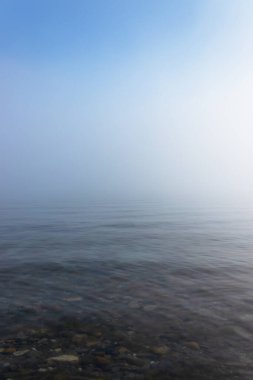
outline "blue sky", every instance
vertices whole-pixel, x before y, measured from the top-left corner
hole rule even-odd
[[[91,60],[108,55],[107,59],[112,59],[114,55],[125,55],[138,49],[159,41],[168,45],[175,43],[194,30],[197,18],[198,1],[189,2],[185,0],[178,1],[152,0],[126,1],[112,0],[108,1],[98,0],[76,0],[72,2],[68,0],[40,1],[34,1],[2,0],[0,5],[1,45],[2,54],[18,58],[26,61],[41,59],[46,62],[58,59],[68,59],[68,54],[73,54],[73,58],[85,57]]]
[[[37,199],[61,196],[66,197],[156,197],[187,199],[239,199],[250,198],[253,182],[249,174],[252,160],[251,146],[253,121],[251,102],[253,78],[252,69],[253,58],[251,42],[253,5],[250,0],[206,0],[202,1],[174,0],[127,0],[54,1],[1,0],[0,5],[0,108],[1,115],[0,136],[0,166],[2,181],[1,199]]]

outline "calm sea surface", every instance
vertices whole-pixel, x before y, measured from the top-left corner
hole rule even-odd
[[[0,211],[0,322],[1,336],[14,336],[30,329],[57,323],[63,320],[87,321],[99,320],[99,326],[108,326],[116,335],[125,332],[129,338],[122,337],[124,346],[128,344],[132,334],[137,334],[140,346],[128,350],[143,359],[147,355],[150,365],[164,371],[170,380],[169,373],[174,373],[175,378],[187,378],[183,369],[188,368],[188,378],[205,378],[203,374],[198,376],[197,368],[205,368],[205,372],[214,371],[210,378],[253,379],[253,210],[225,208],[175,208],[156,203],[149,204],[138,202],[130,204],[110,204],[96,203],[85,206],[43,207],[2,207]],[[169,356],[159,356],[152,347],[168,347]],[[116,378],[129,378],[120,366]],[[141,371],[130,378],[144,378]],[[99,368],[100,376],[107,370]]]

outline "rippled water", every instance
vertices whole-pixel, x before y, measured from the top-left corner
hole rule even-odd
[[[39,207],[2,207],[0,221],[0,311],[1,315],[0,324],[2,331],[10,333],[20,330],[20,326],[31,326],[48,321],[56,321],[64,316],[81,319],[95,315],[120,329],[134,327],[145,336],[152,331],[154,335],[165,336],[175,345],[190,341],[198,342],[204,354],[203,360],[209,359],[213,366],[220,362],[236,373],[235,378],[252,379],[253,358],[253,210],[225,208],[186,209],[157,204],[138,203],[133,204],[91,204],[87,206]]]

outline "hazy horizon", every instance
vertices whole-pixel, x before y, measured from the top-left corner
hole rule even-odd
[[[59,1],[3,0],[0,4],[0,85],[1,113],[0,140],[0,167],[1,179],[0,202],[61,200],[68,199],[167,199],[172,202],[238,202],[251,203],[253,182],[251,174],[253,110],[251,104],[253,85],[252,19],[253,3],[249,0],[235,1],[200,0],[186,1],[145,0],[123,2],[115,0]]]

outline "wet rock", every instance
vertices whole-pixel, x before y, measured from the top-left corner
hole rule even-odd
[[[118,353],[123,354],[127,353],[128,352],[130,351],[125,347],[121,346],[123,347],[120,347],[117,349]]]
[[[31,334],[36,335],[41,335],[39,336],[45,335],[50,331],[46,328],[39,328],[37,329],[33,329],[31,330]]]
[[[98,340],[94,339],[90,339],[92,340],[88,340],[86,344],[87,347],[94,347],[98,345]]]
[[[79,344],[85,342],[87,339],[87,334],[75,334],[72,338],[72,342],[75,343]]]
[[[25,349],[23,350],[16,351],[12,354],[15,356],[22,356],[28,353],[29,352],[31,351],[27,349]]]
[[[159,345],[161,346],[155,346],[151,348],[151,351],[156,354],[159,355],[163,355],[167,354],[170,350],[168,346],[164,345]]]
[[[66,355],[62,355],[54,357],[48,358],[48,361],[51,362],[64,362],[73,363],[77,363],[79,362],[79,358],[78,356],[65,354]]]
[[[147,361],[140,358],[136,357],[136,355],[132,355],[134,356],[127,356],[125,359],[129,365],[136,367],[142,368],[146,366],[147,362]]]
[[[13,354],[16,350],[16,348],[14,347],[7,347],[3,348],[0,348],[0,353],[7,354]]]
[[[47,344],[48,343],[48,339],[47,338],[43,338],[39,340],[38,343],[40,345]]]
[[[51,311],[57,312],[61,312],[62,311],[62,307],[59,305],[51,305],[50,308]]]
[[[71,302],[79,302],[83,300],[83,298],[79,296],[75,296],[73,297],[68,297],[64,298],[64,301]]]
[[[185,346],[194,350],[199,350],[200,348],[199,344],[198,343],[194,341],[189,341],[191,342],[187,342],[186,341]]]
[[[96,356],[95,361],[97,365],[101,366],[105,366],[109,364],[110,364],[111,360],[111,356],[109,355],[104,355],[102,356]]]
[[[55,352],[61,352],[63,350],[60,348],[56,348],[52,350]]]

